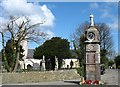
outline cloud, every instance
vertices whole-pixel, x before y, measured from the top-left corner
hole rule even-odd
[[[27,16],[31,19],[32,23],[39,23],[37,22],[41,23],[44,19],[45,23],[42,25],[41,25],[44,30],[44,32],[48,33],[48,31],[48,29],[50,33],[49,34],[52,34],[52,35],[50,35],[50,38],[53,34],[54,33],[51,32],[52,27],[54,26],[54,22],[55,18],[53,14],[50,9],[47,9],[49,8],[45,5],[42,5],[42,6],[32,3],[28,3],[27,0],[3,0],[2,2],[1,0],[0,8],[3,8],[1,9],[0,10],[0,12],[4,12],[4,14],[6,14],[10,16],[10,15],[15,16],[20,16],[18,17]],[[3,15],[0,15],[1,17],[1,19],[7,19],[7,17]],[[3,20],[2,21],[3,23]]]
[[[99,5],[96,3],[91,3],[90,6],[90,8],[95,9],[95,8],[99,8]]]
[[[118,20],[111,20],[113,21],[107,24],[113,29],[118,29]]]
[[[107,21],[106,25],[107,23],[111,28],[112,29],[116,29],[117,31],[118,27],[118,16],[117,12],[118,4],[117,2],[111,2],[113,3],[109,2],[106,2],[102,4],[100,3],[92,2],[94,3],[90,3],[89,7],[90,11],[94,11],[92,12],[96,11],[100,13],[99,15],[101,15],[99,17],[101,21],[101,19],[104,20],[110,20],[108,21]],[[110,0],[106,0],[104,1],[108,1]]]
[[[5,18],[1,17],[0,18],[0,25],[2,25],[6,23],[7,21]]]
[[[112,29],[118,29],[118,15],[116,14],[117,15],[113,14],[110,14],[109,9],[104,9],[103,13],[100,18],[104,19],[107,18],[109,19],[109,22],[107,23],[111,28]]]

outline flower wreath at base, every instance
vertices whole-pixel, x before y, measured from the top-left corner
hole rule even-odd
[[[104,81],[94,80],[95,81],[89,80],[82,80],[82,82],[81,80],[79,84],[82,85],[105,85],[106,83]]]

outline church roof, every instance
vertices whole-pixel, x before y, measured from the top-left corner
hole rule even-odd
[[[34,53],[34,49],[28,49],[27,59],[33,58]]]

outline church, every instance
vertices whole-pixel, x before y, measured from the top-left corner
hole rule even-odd
[[[46,63],[45,58],[44,54],[42,59],[37,59],[33,58],[34,53],[34,49],[28,49],[28,42],[27,41],[23,41],[21,45],[22,45],[24,50],[25,50],[23,54],[24,55],[23,60],[24,61],[19,61],[20,65],[21,70],[22,69],[26,69],[31,68],[33,70],[44,70],[45,71],[46,70],[46,66],[45,66],[46,64],[45,61]],[[72,60],[73,64],[72,68],[78,68],[79,66],[79,59],[75,58],[67,58],[62,60],[62,64],[61,69],[70,69],[71,67],[70,63],[71,63]],[[55,70],[58,70],[58,59],[55,55]]]

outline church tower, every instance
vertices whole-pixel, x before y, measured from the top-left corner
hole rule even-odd
[[[28,43],[27,38],[25,41],[24,39],[21,43],[22,46],[24,51],[23,53],[24,57],[21,59],[25,60],[27,58],[28,50]]]
[[[23,59],[23,61],[19,61],[21,68],[22,69],[26,69],[25,64],[26,59],[28,54],[28,40],[26,39],[24,40],[22,40],[20,44],[22,47],[24,51],[23,54],[24,55],[22,59]]]
[[[98,80],[102,79],[100,77],[101,74],[100,73],[100,38],[99,31],[95,28],[94,23],[94,16],[92,15],[90,15],[90,25],[88,29],[86,29],[85,36],[86,36],[85,47],[85,80]]]

